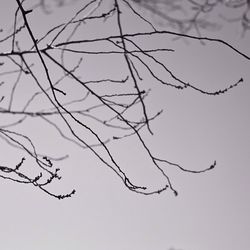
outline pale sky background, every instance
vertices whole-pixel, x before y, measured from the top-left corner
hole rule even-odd
[[[35,121],[28,124],[30,136],[36,138],[47,153],[50,148],[61,154],[70,154],[70,158],[60,164],[62,179],[54,188],[55,192],[62,193],[74,188],[78,191],[72,198],[59,201],[48,196],[31,186],[20,185],[0,179],[1,208],[0,235],[0,248],[6,250],[65,250],[69,249],[80,250],[167,250],[174,246],[177,250],[250,250],[250,167],[250,117],[249,113],[250,99],[250,62],[224,46],[217,43],[202,45],[198,42],[178,40],[174,42],[165,38],[159,38],[153,41],[144,41],[149,46],[168,45],[177,52],[163,55],[163,59],[178,76],[206,90],[214,90],[228,86],[243,77],[243,84],[221,96],[205,96],[191,90],[180,91],[162,86],[152,81],[144,83],[152,90],[147,102],[151,113],[164,108],[163,114],[152,123],[153,137],[149,135],[145,138],[152,147],[152,151],[162,157],[191,169],[204,169],[216,160],[218,165],[211,172],[195,175],[181,172],[173,167],[166,170],[179,194],[176,198],[171,191],[153,196],[141,196],[126,189],[116,175],[100,163],[90,152],[81,150],[78,146],[52,140],[50,132],[40,129]],[[140,150],[129,140],[123,140],[118,144],[112,143],[108,146],[114,150],[114,155],[126,168],[134,182],[146,184],[150,187],[157,187],[162,180],[144,158]],[[84,73],[87,79],[111,73],[114,78],[125,75],[117,61],[107,61],[107,56],[98,61],[96,56],[93,60],[88,57]],[[242,38],[239,24],[225,25],[221,30],[203,34],[215,37],[221,37],[250,56],[249,34]],[[82,1],[78,1],[73,7],[61,8],[45,18],[38,14],[31,13],[32,26],[37,34],[45,30],[52,21],[58,23],[79,7]],[[0,5],[1,14],[0,23],[10,28],[15,8],[15,1],[4,1]],[[0,140],[0,160],[4,157],[4,162],[12,162],[15,157]],[[113,24],[108,22],[94,26],[93,32],[110,32]],[[131,18],[127,18],[127,30],[141,30],[143,26]],[[86,28],[86,32],[91,32],[91,28]],[[0,116],[1,125],[4,118]]]

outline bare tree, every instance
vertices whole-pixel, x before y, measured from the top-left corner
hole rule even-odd
[[[235,8],[242,5],[247,10],[242,18],[247,19],[249,5],[248,1],[206,1],[202,4],[195,1],[187,1],[193,6],[194,16],[190,19],[181,20],[159,12],[159,5],[163,4],[172,11],[185,11],[184,7],[180,4],[184,1],[158,1],[140,0],[114,0],[106,1],[100,0],[80,1],[81,6],[72,14],[67,13],[62,22],[54,24],[49,23],[50,27],[35,24],[37,15],[42,15],[46,18],[55,14],[55,8],[72,4],[76,1],[49,1],[41,0],[37,2],[16,0],[15,6],[8,15],[13,17],[11,28],[2,29],[0,43],[1,48],[0,57],[1,92],[0,103],[0,148],[9,148],[10,153],[0,165],[1,178],[24,184],[31,184],[55,198],[62,199],[74,195],[75,189],[66,194],[56,194],[49,189],[49,184],[60,178],[58,164],[69,155],[55,157],[49,139],[51,134],[58,136],[58,140],[64,139],[69,144],[74,143],[83,150],[90,150],[103,165],[112,170],[128,189],[139,194],[148,195],[158,194],[168,189],[178,194],[165,170],[168,167],[174,167],[184,172],[195,173],[203,173],[214,168],[216,161],[206,168],[198,171],[190,170],[165,158],[155,155],[144,138],[145,132],[153,136],[151,124],[162,112],[162,110],[153,114],[149,111],[150,107],[146,101],[151,89],[145,89],[147,81],[157,82],[167,87],[182,91],[189,88],[202,94],[214,96],[223,94],[243,82],[242,78],[225,88],[210,92],[200,88],[178,77],[161,60],[159,55],[175,52],[167,47],[148,47],[144,41],[158,37],[182,37],[203,42],[214,42],[228,47],[249,61],[247,56],[223,40],[202,37],[198,29],[203,25],[210,26],[199,16],[222,4]],[[115,158],[109,145],[115,142],[123,143],[125,138],[133,138],[146,153],[151,164],[165,178],[165,185],[153,190],[147,187],[133,183],[120,162]],[[95,69],[96,79],[88,79],[85,74],[90,64],[103,58],[118,65],[121,70],[117,73],[99,76],[99,70]],[[165,19],[177,30],[173,31],[158,29],[137,9],[138,5]],[[31,137],[35,134],[45,133],[44,143],[49,147],[50,155],[41,152],[37,144]],[[145,29],[134,32],[126,21],[128,17],[140,21]],[[159,68],[171,77],[171,82],[166,81],[154,68]],[[100,27],[109,25],[108,34],[100,32]],[[194,27],[199,35],[189,35],[187,31]],[[142,77],[145,71],[151,80]],[[31,127],[34,122],[35,131],[31,133]],[[93,31],[98,25],[98,32]],[[11,162],[20,157],[16,162]]]

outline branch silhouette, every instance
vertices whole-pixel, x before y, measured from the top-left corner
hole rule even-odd
[[[103,165],[112,170],[129,191],[145,195],[158,194],[169,189],[177,196],[178,193],[171,181],[170,177],[166,172],[166,167],[174,167],[183,172],[198,174],[212,170],[216,165],[215,159],[207,168],[196,171],[189,169],[153,153],[150,146],[143,137],[145,133],[154,136],[151,126],[152,122],[162,114],[162,110],[152,115],[149,111],[150,106],[146,101],[151,90],[143,88],[145,81],[142,76],[142,70],[147,72],[153,81],[178,91],[183,91],[189,88],[203,95],[216,96],[221,95],[242,83],[244,78],[233,81],[226,88],[208,91],[184,80],[177,75],[157,56],[161,53],[175,53],[173,49],[166,47],[147,48],[141,41],[145,39],[169,37],[177,37],[217,44],[219,46],[225,46],[247,60],[250,57],[225,41],[202,36],[198,29],[201,22],[199,15],[210,11],[218,5],[223,4],[232,8],[237,8],[229,1],[199,4],[194,1],[187,1],[194,7],[196,15],[189,20],[183,20],[175,19],[161,12],[158,7],[160,1],[156,1],[155,5],[146,0],[113,0],[108,2],[100,0],[85,1],[74,14],[65,17],[64,22],[50,26],[45,32],[35,29],[32,21],[37,12],[46,15],[54,15],[50,5],[43,0],[29,7],[24,1],[16,0],[16,6],[12,13],[14,17],[13,27],[7,32],[2,31],[0,41],[1,49],[0,56],[1,60],[0,69],[1,82],[0,89],[8,88],[0,98],[0,141],[2,149],[7,145],[13,149],[13,157],[17,150],[23,155],[14,166],[6,164],[0,165],[0,178],[24,184],[30,184],[56,199],[62,199],[70,197],[75,193],[75,189],[65,194],[56,194],[50,191],[50,183],[60,179],[60,162],[68,157],[68,154],[58,157],[53,156],[53,147],[50,155],[44,154],[39,151],[39,146],[33,141],[29,126],[30,122],[39,120],[41,124],[45,124],[46,128],[38,133],[48,134],[47,129],[68,143],[69,147],[73,143],[83,150],[89,150]],[[122,164],[115,157],[109,145],[115,142],[123,143],[126,138],[135,138],[142,150],[146,153],[151,164],[165,180],[165,184],[155,189],[134,183]],[[111,75],[89,79],[83,73],[86,66],[86,56],[95,60],[102,57],[108,57],[108,61],[115,63],[116,57],[123,64],[122,76]],[[153,23],[137,11],[138,5],[148,10],[169,22],[178,31],[159,30],[154,27]],[[108,35],[99,34],[94,37],[83,30],[94,24],[101,26],[111,25]],[[141,21],[146,29],[139,32],[129,31],[126,21],[129,15]],[[180,1],[162,1],[164,5],[172,11],[181,10]],[[151,65],[155,65],[170,76],[173,82],[166,82],[161,74],[157,73]],[[58,1],[57,8],[71,4],[75,1]],[[33,86],[24,93],[21,87],[28,83]],[[31,161],[34,169],[28,173],[25,168]],[[71,95],[74,88],[76,92],[81,93],[80,99]],[[187,34],[191,28],[197,29],[197,35]],[[249,3],[242,1],[241,6],[248,9]],[[100,128],[110,133],[100,133]],[[24,102],[18,100],[25,95]],[[70,90],[64,83],[70,83]],[[248,21],[246,13],[243,18]],[[203,25],[210,25],[203,21]],[[32,172],[36,168],[36,175]]]

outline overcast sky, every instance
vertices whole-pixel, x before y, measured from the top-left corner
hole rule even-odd
[[[152,114],[157,111],[163,109],[163,114],[151,124],[155,136],[145,135],[145,139],[150,145],[154,153],[189,169],[197,170],[207,168],[216,160],[218,165],[212,171],[197,175],[183,172],[169,166],[166,170],[179,194],[176,198],[170,190],[157,195],[145,196],[134,193],[125,188],[123,184],[117,176],[100,162],[89,152],[69,143],[51,140],[50,131],[37,126],[36,122],[25,123],[31,136],[38,140],[42,150],[49,152],[55,148],[57,154],[69,154],[71,157],[60,163],[63,178],[54,188],[57,193],[67,192],[73,188],[77,190],[76,194],[70,198],[59,201],[48,196],[32,186],[14,183],[1,179],[0,183],[1,211],[0,232],[1,248],[5,250],[56,250],[79,249],[96,250],[167,250],[174,246],[177,250],[250,250],[250,197],[249,193],[250,189],[250,117],[249,113],[250,101],[250,62],[229,48],[217,43],[207,43],[205,46],[196,41],[182,40],[173,41],[163,36],[156,39],[144,41],[147,46],[168,46],[177,51],[162,55],[162,60],[181,78],[194,85],[209,91],[220,89],[233,84],[243,77],[244,83],[220,96],[206,96],[192,90],[179,91],[145,79],[145,88],[152,88],[147,103]],[[118,160],[126,169],[135,183],[156,187],[162,183],[162,178],[148,163],[141,151],[132,140],[124,139],[125,141],[111,142],[109,146]],[[112,73],[114,78],[124,76],[120,61],[111,60],[106,57],[86,57],[87,62],[84,75],[87,79]],[[81,6],[82,1],[78,1],[75,5],[57,9],[51,14],[47,16],[35,11],[29,16],[35,35],[45,31],[52,22],[58,23],[62,20],[68,20],[71,13]],[[221,37],[250,56],[249,35],[241,38],[240,25],[234,24],[230,30],[227,26],[217,31],[204,34]],[[1,17],[0,22],[10,28],[16,6],[15,1],[3,1],[0,5]],[[114,22],[109,20],[94,26],[94,32],[113,33]],[[14,156],[4,142],[0,141],[0,162],[3,157],[4,162],[13,161]],[[128,16],[126,23],[126,30],[142,30],[145,26]],[[21,101],[27,90],[24,86],[23,94],[17,102]],[[80,95],[77,88],[72,90],[76,96]],[[91,33],[91,28],[86,28],[86,32]],[[0,115],[0,125],[4,118]],[[147,77],[146,73],[142,71],[143,77]],[[89,37],[87,33],[82,37]]]

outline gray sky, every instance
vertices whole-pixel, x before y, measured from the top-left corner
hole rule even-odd
[[[149,80],[145,82],[145,88],[152,88],[151,94],[148,98],[149,112],[155,112],[164,108],[163,114],[151,124],[154,136],[143,134],[155,154],[177,163],[189,169],[197,170],[206,168],[216,160],[218,164],[214,170],[198,175],[182,172],[177,169],[166,166],[166,171],[169,175],[174,186],[180,194],[176,198],[170,190],[159,195],[149,196],[138,195],[126,189],[114,173],[101,164],[91,153],[76,146],[62,141],[54,141],[53,133],[38,127],[38,121],[28,123],[30,135],[37,140],[43,151],[50,152],[50,148],[55,149],[57,154],[70,154],[70,158],[60,163],[62,180],[51,188],[58,193],[67,192],[73,188],[78,191],[72,198],[59,201],[50,197],[28,185],[21,185],[0,179],[1,213],[0,233],[1,248],[7,250],[55,249],[122,250],[167,250],[171,247],[183,250],[230,250],[250,248],[250,198],[249,194],[250,186],[250,132],[249,99],[250,83],[249,62],[225,46],[214,43],[203,45],[196,41],[174,41],[161,37],[154,40],[143,41],[145,46],[163,46],[167,44],[177,51],[162,55],[162,60],[181,78],[206,90],[214,90],[228,86],[243,77],[245,82],[222,96],[206,96],[189,89],[181,91],[163,86]],[[124,139],[124,141],[112,142],[109,146],[113,151],[115,156],[136,184],[158,187],[164,181],[148,162],[142,150],[138,149],[133,140]],[[111,73],[114,78],[125,75],[119,60],[86,56],[84,76],[89,79]],[[45,30],[47,26],[65,19],[77,5],[71,7],[63,8],[44,18],[41,14],[31,13],[29,17],[36,35]],[[222,37],[250,56],[249,35],[240,38],[239,27],[235,24],[235,29],[223,28],[211,35]],[[10,28],[14,11],[15,1],[2,1],[1,6],[1,23],[7,20]],[[111,32],[114,24],[109,20],[105,23],[88,27],[82,37],[101,32]],[[14,162],[16,155],[0,141],[0,158]],[[145,26],[128,17],[126,25],[128,30],[141,30]],[[24,85],[22,94],[16,101],[17,106],[25,96],[26,90]],[[79,89],[70,89],[71,95],[80,96]],[[142,70],[143,77],[147,78],[147,74]],[[73,58],[68,65],[77,61]]]

